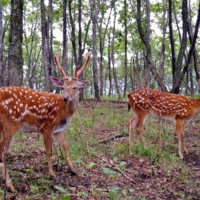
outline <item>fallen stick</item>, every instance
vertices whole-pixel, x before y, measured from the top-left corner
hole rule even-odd
[[[120,138],[125,136],[125,134],[119,134],[115,135],[105,139],[99,141],[99,143],[105,143],[111,140],[113,140],[117,138]]]
[[[105,159],[100,157],[96,155],[96,157],[107,163],[113,168],[117,171],[121,173],[124,177],[133,183],[136,184],[135,181],[132,181],[134,180],[129,177],[122,171],[116,166],[112,163],[111,163]],[[135,186],[134,187],[135,189]]]

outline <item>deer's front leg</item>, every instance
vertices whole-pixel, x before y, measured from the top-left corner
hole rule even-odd
[[[50,176],[53,176],[51,177],[56,178],[55,172],[54,172],[52,164],[52,134],[48,134],[47,132],[43,133],[42,133],[44,141],[45,149],[46,149],[46,153],[48,161],[49,172]]]
[[[12,181],[9,175],[8,169],[6,168],[5,159],[5,154],[9,149],[10,145],[11,145],[15,135],[19,127],[18,125],[12,124],[9,122],[6,121],[6,119],[3,123],[4,125],[4,129],[0,126],[1,139],[0,142],[0,170],[1,170],[3,175],[3,179],[4,179],[6,183],[6,187],[12,192],[16,191],[15,190],[14,185],[13,187]]]
[[[182,132],[183,132],[182,128],[182,124],[181,120],[176,120],[176,131],[178,142],[179,155],[182,160],[183,160],[182,147]]]
[[[182,139],[182,143],[184,152],[188,155],[188,151],[186,147],[185,136],[184,128],[182,126],[182,137],[181,137]]]
[[[15,190],[14,186],[13,185],[7,169],[5,166],[6,165],[2,162],[1,164],[0,162],[0,169],[2,170],[3,178],[6,182],[6,187],[12,192],[16,191]]]
[[[67,164],[70,169],[72,174],[75,175],[76,175],[76,173],[73,165],[70,159],[70,157],[68,145],[63,133],[64,132],[57,132],[59,133],[55,133],[54,135],[57,140],[60,144],[64,150],[65,151],[66,159]]]

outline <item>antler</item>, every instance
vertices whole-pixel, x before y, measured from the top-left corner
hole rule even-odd
[[[66,74],[61,66],[59,62],[59,53],[56,53],[54,57],[56,65],[60,72],[62,73],[63,79],[68,79],[67,75]]]
[[[90,59],[90,55],[88,52],[86,55],[86,59],[84,64],[77,72],[77,67],[75,71],[75,76],[72,78],[77,79],[78,79],[78,78],[82,73],[87,66]]]

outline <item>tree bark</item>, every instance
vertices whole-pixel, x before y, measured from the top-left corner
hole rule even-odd
[[[107,29],[108,31],[108,26],[110,22],[111,15],[113,7],[112,4],[113,4],[111,0],[111,6],[110,11],[107,18],[106,26],[107,27],[103,28],[102,27],[105,17],[105,13],[106,13],[104,9],[101,13],[102,14],[100,18],[100,22],[98,27],[99,33],[99,38],[100,42],[99,40],[100,56],[100,62],[99,60],[100,66],[100,95],[103,95],[104,82],[103,78],[104,80],[103,74],[104,70],[103,61],[103,53],[105,44],[105,40]],[[105,3],[105,0],[104,1]]]
[[[73,19],[72,12],[73,11],[72,4],[73,0],[69,0],[68,6],[69,8],[69,19],[71,27],[71,34],[72,52],[73,56],[75,65],[77,70],[81,68],[82,66],[82,56],[85,50],[85,48],[88,32],[90,24],[90,20],[89,20],[85,33],[84,41],[83,41],[82,22],[82,1],[80,0],[78,0],[78,42],[76,38],[76,33],[75,28],[76,30],[75,20],[75,16]],[[83,94],[83,89],[80,89],[79,98],[80,101],[83,100],[84,92]],[[83,74],[81,74],[79,78],[80,80],[84,79],[83,76]],[[72,76],[74,75],[74,72],[71,73],[73,73]]]
[[[174,40],[173,29],[172,24],[173,26],[172,19],[172,0],[169,0],[168,19],[169,17],[169,32],[170,38],[171,52],[171,56],[172,68],[173,82],[173,86],[174,86],[176,82],[175,83],[176,68],[176,64],[175,49]]]
[[[174,74],[174,80],[175,84],[172,90],[173,93],[177,93],[178,94],[180,90],[180,87],[178,83],[180,80],[182,66],[184,54],[186,49],[187,43],[187,27],[188,11],[187,0],[183,0],[182,3],[182,21],[183,25],[182,32],[181,44],[178,56],[176,63]]]
[[[82,28],[81,24],[82,18],[82,7],[81,0],[78,0],[79,4],[78,2],[78,27],[79,27],[78,31],[79,29],[78,34],[78,57],[79,55],[78,59],[78,63],[77,67],[78,69],[81,68],[82,64],[82,56],[83,52],[82,45]],[[84,94],[83,89],[80,89],[79,92],[79,100],[82,101],[83,99]],[[81,74],[81,77],[80,75],[79,79],[83,79],[83,74]]]
[[[124,31],[124,49],[125,53],[124,62],[124,89],[123,94],[124,98],[126,96],[127,84],[127,70],[128,66],[126,65],[128,65],[127,60],[127,4],[126,0],[124,0],[124,28],[125,26]]]
[[[97,23],[98,15],[100,7],[100,0],[96,1],[97,0],[90,0],[90,5],[91,17],[93,26],[92,31],[93,39],[92,37],[93,48],[92,52],[93,56],[93,75],[94,83],[95,99],[100,100],[98,80],[98,76],[97,61],[97,35],[96,31],[97,27]]]
[[[49,0],[48,11],[48,16],[47,20],[48,20],[47,24],[49,33],[49,36],[47,40],[48,55],[49,65],[49,76],[53,75],[52,74],[52,67],[54,62],[53,47],[53,19],[52,15],[53,11],[53,0]],[[52,91],[53,87],[53,83],[51,81],[49,82],[50,86],[50,91]],[[48,34],[47,35],[48,37]]]
[[[66,74],[68,74],[68,53],[67,38],[67,17],[66,12],[67,4],[67,0],[63,0],[63,46],[62,61],[62,66]]]
[[[3,14],[2,15],[3,11],[2,6],[2,1],[0,1],[0,87],[4,86],[3,85],[3,28],[2,30],[3,26],[3,18],[2,20]]]
[[[198,56],[196,48],[194,46],[193,56],[194,68],[196,75],[196,79],[198,80],[200,79],[200,75],[198,65],[198,59],[197,54]],[[194,40],[194,36],[193,34],[191,20],[188,20],[187,25],[187,30],[189,37],[190,44],[192,44],[193,40]],[[200,94],[200,87],[198,84],[199,90],[198,90]],[[197,22],[200,20],[199,18],[197,18]],[[195,25],[197,26],[199,24]],[[200,7],[200,4],[199,5]]]
[[[160,77],[153,65],[153,63],[151,57],[151,49],[150,45],[146,39],[142,28],[141,21],[141,0],[137,0],[137,25],[140,37],[142,41],[145,46],[146,50],[146,60],[148,64],[149,68],[151,72],[161,89],[161,90],[166,92],[167,90],[167,89],[164,83],[163,82],[162,78]]]
[[[48,47],[49,41],[49,36],[48,23],[46,19],[46,11],[45,7],[44,0],[41,0],[41,22],[42,40],[42,54],[44,67],[45,83],[45,90],[47,91],[51,91],[50,83],[50,79],[51,69],[49,58],[49,45]]]
[[[164,72],[165,56],[165,43],[166,37],[167,25],[166,20],[167,22],[166,17],[166,11],[165,6],[166,8],[165,0],[162,0],[163,6],[163,24],[162,35],[163,33],[162,42],[160,55],[159,66],[159,73],[162,79],[164,80]]]
[[[22,0],[11,0],[11,10],[10,27],[9,44],[8,63],[8,68],[7,85],[12,85],[21,86],[23,83],[23,58],[22,51],[23,31],[23,7],[24,1]]]
[[[75,26],[74,21],[72,15],[72,4],[73,0],[69,0],[68,8],[69,14],[70,23],[71,27],[71,36],[72,48],[73,56],[75,64],[76,66],[78,63],[76,48],[76,41]]]
[[[114,59],[115,50],[114,45],[115,33],[116,17],[116,7],[114,3],[113,7],[114,5],[114,18],[112,31],[112,35],[111,50],[112,48],[111,52],[111,56],[112,68],[114,81],[116,89],[117,95],[118,95],[118,99],[121,99],[121,95],[120,90],[118,83],[116,70],[115,67],[115,57]]]
[[[145,39],[148,44],[150,44],[150,4],[149,0],[146,0],[146,25],[145,30],[146,28],[145,35]],[[143,61],[145,62],[144,65],[144,76],[145,86],[150,87],[151,78],[150,75],[150,68],[149,64],[147,60],[147,58],[149,55],[147,55],[147,51],[146,50],[144,58],[145,57],[146,59]]]
[[[197,19],[196,21],[194,35],[193,40],[191,45],[189,51],[187,58],[186,63],[180,75],[179,79],[178,79],[176,84],[175,86],[172,90],[172,92],[176,92],[180,87],[185,74],[188,69],[188,67],[191,61],[192,56],[194,51],[197,38],[198,34],[198,31],[200,23],[200,3],[199,5]],[[199,81],[198,82],[199,84]]]
[[[26,85],[30,88],[34,89],[36,86],[35,75],[36,77],[36,68],[39,58],[40,58],[41,48],[37,49],[35,47],[35,40],[37,33],[36,34],[38,27],[38,15],[40,7],[38,7],[36,12],[35,15],[35,21],[33,22],[31,27],[29,31],[30,33],[28,38],[27,35],[26,30],[24,30],[24,40],[27,57],[27,61],[25,64],[27,65],[27,69],[26,78],[24,75],[24,85]],[[28,21],[26,17],[24,20],[24,21]]]
[[[108,96],[111,96],[112,87],[112,83],[111,68],[111,45],[110,47],[111,43],[111,32],[108,37],[108,68],[107,66],[109,84]],[[106,82],[105,83],[106,85]]]

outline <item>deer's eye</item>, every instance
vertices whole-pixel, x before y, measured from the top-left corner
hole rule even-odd
[[[73,87],[73,90],[76,90],[77,88],[78,87]]]

